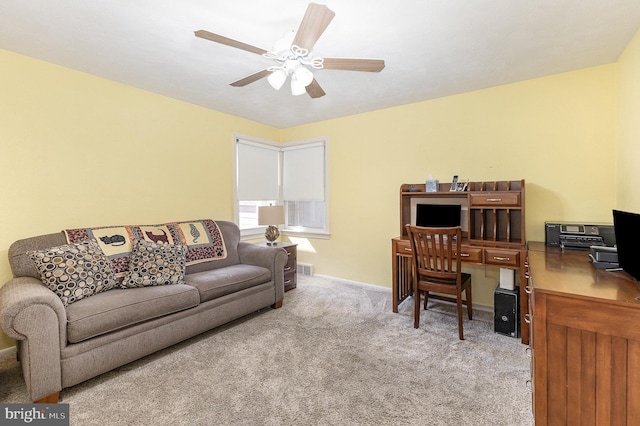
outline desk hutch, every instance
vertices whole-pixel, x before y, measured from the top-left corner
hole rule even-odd
[[[450,191],[451,183],[439,183],[437,192],[426,192],[425,184],[403,184],[400,188],[400,236],[392,240],[392,289],[393,295],[392,306],[393,312],[398,312],[398,305],[413,293],[411,261],[412,251],[404,225],[415,222],[415,203],[437,203],[460,204],[462,208],[462,218],[463,236],[461,257],[464,263],[512,269],[519,272],[520,283],[525,283],[526,244],[525,239],[525,184],[524,180],[511,181],[469,182],[465,191]],[[528,312],[528,303],[524,289],[525,285],[520,285],[520,305],[521,325],[525,324],[524,317]],[[529,344],[529,328],[522,325],[521,331],[522,343]]]

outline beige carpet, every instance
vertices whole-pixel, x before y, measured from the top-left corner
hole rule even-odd
[[[284,306],[277,310],[268,309],[227,326],[217,329],[64,391],[62,402],[70,404],[71,425],[429,425],[487,425],[532,426],[531,395],[526,382],[529,377],[529,360],[519,340],[493,333],[492,314],[477,311],[473,321],[465,321],[465,341],[458,341],[456,320],[452,306],[435,303],[421,318],[421,328],[413,329],[411,299],[402,304],[399,315],[392,313],[390,290],[321,278],[300,277],[298,288],[286,294]],[[0,360],[0,402],[28,402],[18,365],[13,358]]]

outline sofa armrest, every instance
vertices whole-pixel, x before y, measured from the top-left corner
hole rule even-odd
[[[241,263],[259,266],[269,269],[272,275],[272,280],[275,282],[276,294],[275,302],[283,301],[284,297],[284,268],[288,260],[288,256],[286,250],[282,248],[272,247],[266,247],[244,242],[238,242],[238,252]]]
[[[19,341],[19,354],[26,385],[33,402],[59,391],[62,387],[61,368],[61,350],[66,344],[66,325],[67,321],[66,312],[62,302],[53,292],[44,287],[38,279],[30,277],[19,277],[13,279],[0,288],[0,324],[4,332],[10,337]]]
[[[53,331],[58,335],[61,347],[66,344],[66,313],[63,303],[57,295],[42,285],[40,280],[30,277],[19,277],[11,280],[0,288],[0,324],[3,330],[8,336],[17,340],[24,340],[30,337],[28,333],[35,328],[54,327]],[[52,324],[47,324],[43,319],[38,317],[38,312],[42,312],[47,317],[49,311],[55,315],[56,321]],[[30,311],[28,319],[24,317],[26,310]]]

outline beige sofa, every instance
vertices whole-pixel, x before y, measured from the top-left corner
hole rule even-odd
[[[288,256],[284,249],[258,246],[240,241],[239,228],[232,222],[216,221],[227,251],[224,258],[186,266],[185,280],[175,284],[123,289],[117,288],[95,294],[65,306],[59,296],[44,286],[33,260],[26,252],[67,244],[67,238],[64,232],[38,236],[17,241],[10,247],[8,255],[14,278],[0,288],[0,324],[7,335],[17,341],[18,354],[27,388],[32,401],[45,402],[57,402],[62,389],[72,386],[113,369],[238,318],[266,307],[280,308],[284,297],[284,268]]]

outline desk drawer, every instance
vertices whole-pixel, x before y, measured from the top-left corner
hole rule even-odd
[[[285,275],[288,272],[293,271],[295,272],[297,268],[297,262],[295,257],[290,257],[284,268]]]
[[[284,271],[284,285],[285,291],[291,290],[297,287],[297,245],[293,244],[283,247],[286,251],[288,256],[288,260],[285,266]]]
[[[490,193],[469,193],[469,207],[521,207],[520,196],[520,192],[512,192]]]
[[[480,248],[461,247],[461,257],[463,262],[482,263],[483,259],[483,250]]]
[[[409,240],[399,240],[401,241],[396,241],[396,254],[403,255],[411,255],[412,253],[411,244]]]
[[[284,287],[285,291],[288,291],[297,287],[297,271],[293,270],[289,270],[291,271],[286,271],[284,275]]]
[[[483,263],[483,252],[482,248],[462,247],[461,252],[461,257],[463,262],[479,263]],[[412,251],[411,246],[409,241],[400,241],[396,243],[396,254],[403,255],[411,255]]]
[[[520,262],[520,252],[518,251],[499,249],[491,249],[487,248],[485,251],[485,263],[490,264],[496,265],[515,266],[519,266]]]

